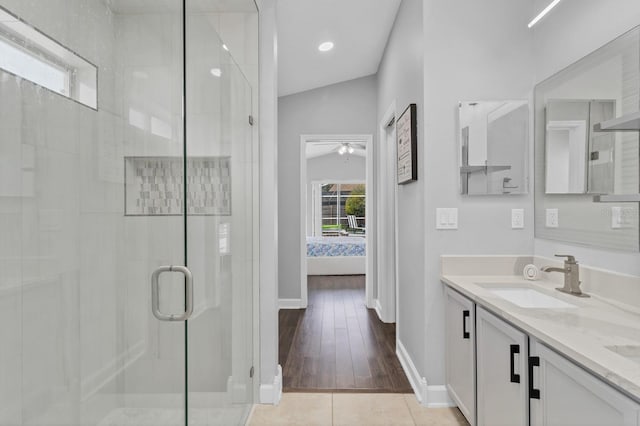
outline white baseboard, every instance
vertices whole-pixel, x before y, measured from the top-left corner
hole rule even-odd
[[[299,309],[303,308],[302,300],[300,299],[279,299],[278,302],[278,309]]]
[[[423,406],[431,408],[450,407],[456,406],[450,398],[445,385],[428,385],[426,378],[420,376],[416,367],[403,344],[397,339],[397,349],[396,353],[399,359],[405,373],[413,389],[418,402]]]
[[[427,407],[433,408],[454,407],[456,406],[455,402],[451,399],[449,395],[445,385],[427,385]]]
[[[279,364],[277,367],[277,373],[272,384],[260,384],[260,404],[267,404],[278,405],[281,399],[282,395],[282,368]]]
[[[380,303],[379,299],[374,299],[374,306],[375,312],[376,312],[379,319],[384,322],[383,319],[382,311],[382,307]]]
[[[397,347],[396,352],[404,371],[414,391],[414,393],[418,401],[421,405],[426,406],[426,402],[428,397],[426,378],[420,376],[411,358],[400,340],[397,340]]]

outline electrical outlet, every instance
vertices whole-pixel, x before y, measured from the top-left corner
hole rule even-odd
[[[524,209],[512,209],[511,212],[511,223],[512,229],[523,229],[524,227]]]
[[[617,229],[628,228],[632,227],[632,222],[631,218],[633,214],[633,208],[628,207],[613,206],[611,209],[611,229]]]
[[[436,208],[436,229],[449,229],[449,230],[458,228],[458,208]]]
[[[546,209],[546,227],[549,228],[557,228],[559,223],[559,213],[557,208],[554,208],[550,209]]]

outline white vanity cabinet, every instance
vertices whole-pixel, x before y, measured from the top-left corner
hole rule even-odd
[[[446,306],[445,310],[446,328],[446,354],[447,358],[446,369],[446,376],[447,388],[451,397],[472,426],[475,425],[475,329],[474,321],[475,317],[475,304],[470,300],[446,286],[445,294]]]
[[[529,424],[528,405],[528,376],[527,371],[528,349],[528,336],[483,308],[478,306],[476,310],[476,328],[477,414],[477,426],[525,426]]]
[[[445,289],[446,347],[446,381],[449,394],[472,426],[640,426],[640,404],[571,360],[505,320],[498,314],[483,307],[446,285]]]
[[[551,426],[555,425],[572,426],[639,426],[640,405],[544,345],[532,338],[530,338],[530,405],[532,426]]]

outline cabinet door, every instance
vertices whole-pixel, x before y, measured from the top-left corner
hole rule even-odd
[[[528,426],[527,361],[528,344],[526,335],[479,306],[476,311],[477,409],[477,426]]]
[[[533,366],[529,367],[532,372],[531,383],[534,393],[530,394],[531,426],[550,426],[554,425],[571,426],[638,426],[639,405],[602,381],[540,343],[531,339],[530,353]]]
[[[446,286],[445,296],[446,300],[446,370],[447,388],[451,397],[457,404],[460,410],[472,426],[475,425],[475,330],[474,322],[475,314],[473,302]]]

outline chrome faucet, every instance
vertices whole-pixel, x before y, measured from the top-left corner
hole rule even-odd
[[[560,272],[564,273],[564,287],[560,288],[556,288],[556,290],[570,294],[579,297],[589,297],[589,295],[582,293],[580,286],[581,282],[579,279],[579,268],[578,263],[573,255],[560,255],[556,254],[555,257],[562,257],[566,258],[564,262],[564,268],[560,268],[547,266],[540,268],[544,272]]]

